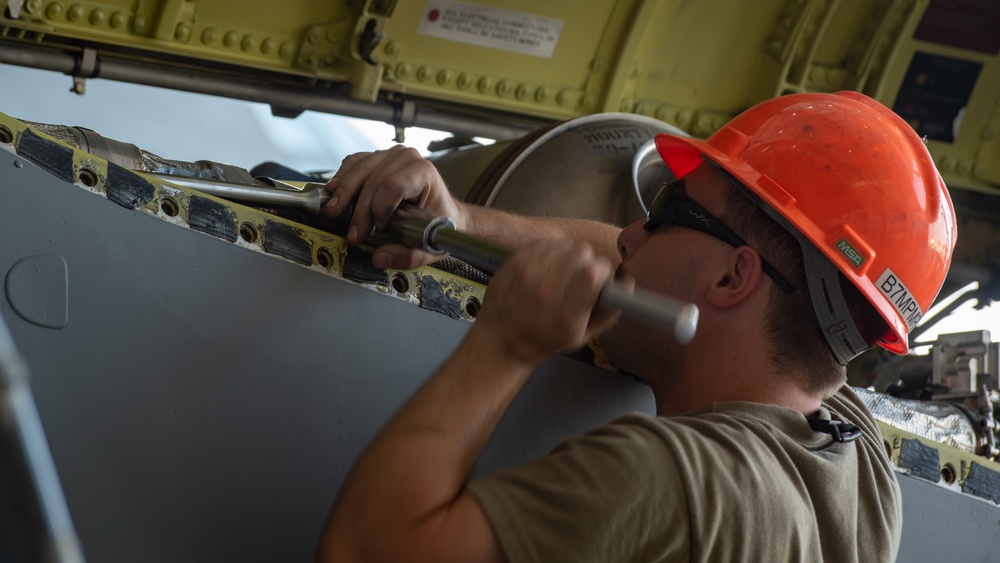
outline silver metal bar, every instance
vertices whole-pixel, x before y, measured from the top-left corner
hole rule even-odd
[[[668,297],[664,295],[637,287],[627,290],[619,282],[612,282],[602,292],[599,304],[605,308],[621,310],[624,316],[658,327],[673,331],[676,340],[683,345],[692,340],[696,332],[699,314],[696,305]]]
[[[419,127],[445,131],[472,137],[486,137],[500,140],[516,138],[547,124],[551,120],[531,119],[470,107],[468,114],[444,111],[417,100],[411,119],[403,119],[402,106],[382,100],[371,103],[352,99],[329,89],[282,86],[235,76],[189,68],[178,68],[146,61],[120,59],[101,52],[98,56],[98,74],[93,77],[199,93],[268,104],[278,109],[294,112],[314,111],[355,117],[383,122],[399,127]],[[0,63],[50,70],[72,75],[80,68],[81,55],[48,47],[7,42],[0,39]]]
[[[276,187],[254,186],[215,181],[197,178],[164,174],[149,174],[156,178],[222,198],[254,203],[264,206],[273,206],[297,208],[318,215],[330,197],[323,184],[315,183],[306,183],[301,190]],[[273,181],[290,187],[291,185]]]
[[[422,215],[412,208],[405,208],[402,213],[405,219],[397,219],[390,223],[390,228],[398,233],[405,233],[401,238],[403,243],[437,253],[446,252],[490,274],[494,273],[510,255],[510,251],[489,241],[456,231],[454,221]],[[679,343],[688,343],[695,336],[698,320],[698,309],[695,305],[639,288],[628,289],[618,281],[612,281],[601,293],[597,306],[620,311],[625,316],[671,332]]]
[[[489,274],[495,273],[509,256],[510,250],[485,240],[460,232],[453,228],[440,228],[443,226],[426,225],[434,230],[427,237],[433,249],[439,252],[446,252]],[[417,227],[421,226],[417,220]]]

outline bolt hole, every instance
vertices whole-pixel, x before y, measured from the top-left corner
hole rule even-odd
[[[259,236],[257,228],[251,223],[247,222],[242,222],[239,227],[239,236],[246,242],[251,244],[256,242]]]
[[[941,467],[941,477],[948,485],[954,484],[957,478],[957,473],[954,467],[951,463],[947,463]]]
[[[98,182],[98,178],[96,174],[91,170],[87,168],[82,168],[80,171],[79,178],[82,183],[88,187],[92,187],[96,186]]]
[[[409,281],[405,274],[397,273],[392,276],[391,281],[391,285],[397,293],[407,293],[409,290]]]
[[[170,217],[176,217],[179,213],[179,205],[173,198],[169,197],[164,197],[160,203],[160,208],[161,212]]]
[[[9,144],[13,142],[14,138],[13,133],[5,126],[0,125],[0,143]]]
[[[325,247],[320,247],[317,251],[317,260],[318,264],[324,268],[329,269],[333,267],[335,263],[333,252],[329,248]]]
[[[470,297],[466,303],[465,308],[466,313],[473,318],[477,318],[480,311],[482,305],[478,298],[474,297]]]

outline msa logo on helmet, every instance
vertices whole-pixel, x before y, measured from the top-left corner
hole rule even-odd
[[[875,284],[878,288],[899,313],[911,331],[923,316],[923,312],[911,293],[898,277],[891,270],[886,269]]]
[[[841,239],[836,246],[854,265],[856,267],[860,267],[865,261],[864,257],[861,256],[845,239]]]

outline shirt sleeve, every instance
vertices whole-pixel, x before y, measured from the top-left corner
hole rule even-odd
[[[531,561],[641,561],[645,562],[687,560],[691,551],[687,501],[676,462],[655,419],[638,415],[629,415],[562,444],[546,456],[514,468],[479,478],[468,485],[468,490],[483,508],[510,562]]]

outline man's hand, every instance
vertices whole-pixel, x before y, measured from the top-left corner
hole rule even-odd
[[[359,244],[366,238],[373,225],[383,230],[401,203],[408,202],[439,216],[451,216],[460,230],[464,230],[466,220],[462,207],[451,195],[436,168],[414,149],[398,145],[389,149],[370,153],[359,153],[348,156],[326,187],[332,196],[324,210],[327,215],[335,216],[343,212],[353,199],[357,199],[347,236],[348,244]],[[441,257],[397,244],[385,244],[376,249],[372,257],[373,266],[409,269],[433,262]]]
[[[481,311],[473,330],[486,331],[503,344],[511,356],[534,365],[552,353],[578,349],[590,339],[610,327],[618,318],[618,313],[595,309],[601,291],[613,278],[614,268],[611,262],[597,255],[589,244],[579,241],[555,240],[524,248],[514,253],[503,265],[491,282]]]

